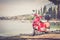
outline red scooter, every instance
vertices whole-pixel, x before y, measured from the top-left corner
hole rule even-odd
[[[40,21],[38,24],[34,23],[33,24],[33,36],[37,34],[40,34],[47,33],[51,30],[49,30],[50,28],[50,24],[47,20],[47,22],[44,22]]]

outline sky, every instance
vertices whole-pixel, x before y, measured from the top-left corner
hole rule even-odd
[[[13,16],[26,14],[32,14],[34,12],[31,10],[39,10],[45,5],[47,5],[51,3],[52,2],[50,2],[47,0],[16,0],[14,1],[2,1],[2,3],[0,3],[0,16]],[[50,6],[49,5],[49,7],[50,7]]]

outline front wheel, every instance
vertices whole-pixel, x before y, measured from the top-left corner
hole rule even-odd
[[[34,37],[37,33],[37,30],[35,28],[33,31],[33,35]]]
[[[35,36],[35,28],[33,31],[33,36]]]

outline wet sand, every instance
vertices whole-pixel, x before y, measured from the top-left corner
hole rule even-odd
[[[60,34],[44,34],[42,35],[31,36],[22,36],[19,38],[38,38],[36,39],[41,38],[60,38]]]
[[[8,37],[3,37],[5,38],[0,37],[0,40],[60,40],[60,34],[45,34],[41,35],[31,36],[26,35],[28,36],[20,36]]]

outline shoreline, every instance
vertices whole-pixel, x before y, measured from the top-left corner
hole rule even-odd
[[[20,36],[8,37],[0,37],[0,40],[60,40],[60,34],[43,34],[45,35],[41,35],[31,36]]]

